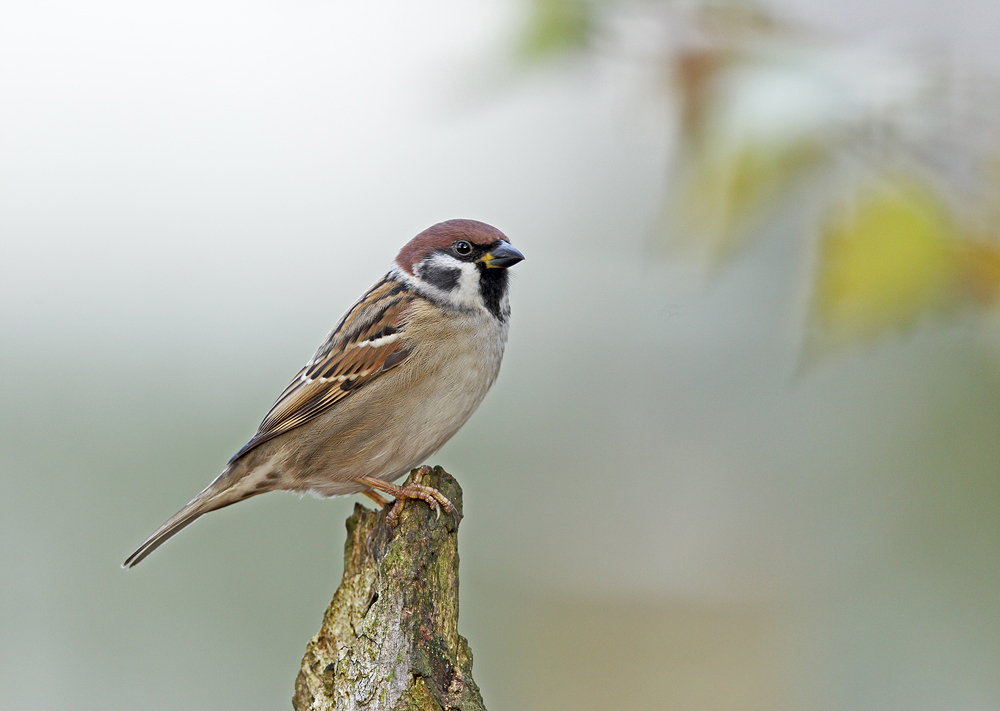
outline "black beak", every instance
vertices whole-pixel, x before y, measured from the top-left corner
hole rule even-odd
[[[500,268],[504,269],[524,260],[523,254],[504,240],[501,240],[499,246],[482,256],[478,261],[482,263],[488,268]]]

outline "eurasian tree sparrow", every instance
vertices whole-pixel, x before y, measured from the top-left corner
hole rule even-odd
[[[452,220],[429,227],[403,247],[389,272],[353,305],[277,400],[254,435],[214,481],[152,535],[122,564],[127,568],[136,565],[161,544],[203,514],[272,490],[307,492],[322,497],[364,493],[381,505],[387,504],[377,491],[397,497],[391,516],[394,520],[404,498],[419,498],[453,512],[453,505],[435,489],[417,483],[403,488],[391,483],[438,451],[474,413],[498,374],[509,327],[508,268],[524,258],[498,229],[474,220]]]

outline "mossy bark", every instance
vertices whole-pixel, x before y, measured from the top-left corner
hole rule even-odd
[[[386,526],[386,511],[371,511],[358,504],[347,523],[343,578],[325,614],[319,633],[309,642],[295,686],[293,706],[296,711],[441,711],[446,710],[485,711],[480,693],[472,677],[472,655],[466,640],[457,633],[459,588],[457,532],[462,510],[462,493],[458,483],[438,466],[419,482],[437,488],[458,508],[455,516],[442,512],[439,519],[423,501],[407,500],[396,528]]]

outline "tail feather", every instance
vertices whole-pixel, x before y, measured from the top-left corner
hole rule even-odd
[[[229,469],[227,470],[183,508],[170,518],[127,558],[121,567],[125,569],[134,567],[163,543],[204,514],[233,504],[260,492],[254,491],[237,491],[228,480]]]
[[[155,532],[126,559],[122,565],[124,569],[132,568],[167,540],[205,513],[213,509],[196,506],[202,503],[195,500],[172,517]]]

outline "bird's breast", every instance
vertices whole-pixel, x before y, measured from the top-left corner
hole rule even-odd
[[[425,318],[422,324],[419,311],[408,328],[407,346],[413,351],[402,363],[371,382],[303,428],[292,449],[284,452],[284,468],[296,470],[296,488],[323,495],[349,493],[365,488],[352,485],[349,480],[364,475],[392,481],[424,462],[456,433],[478,407],[498,375],[506,334],[505,325],[489,315],[458,313],[447,317]]]

